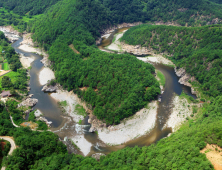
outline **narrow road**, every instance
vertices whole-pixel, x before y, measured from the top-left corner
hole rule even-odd
[[[13,125],[13,126],[17,127],[21,127],[17,125],[16,125],[13,120],[12,116],[10,116],[11,121]]]
[[[2,139],[10,142],[11,146],[10,150],[8,154],[9,155],[13,154],[12,153],[16,148],[16,146],[14,140],[10,137],[4,136],[0,136],[0,139]],[[7,168],[3,167],[2,166],[1,170],[5,170]]]

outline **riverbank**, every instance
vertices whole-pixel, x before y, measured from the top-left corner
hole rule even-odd
[[[73,91],[69,92],[65,90],[60,90],[62,89],[56,91],[58,92],[55,93],[51,93],[50,96],[58,102],[64,102],[65,100],[65,105],[63,106],[66,112],[65,112],[68,116],[72,117],[73,121],[78,122],[79,122],[79,121],[84,119],[84,116],[80,115],[79,116],[75,110],[77,104],[79,104],[77,98],[77,96],[72,92]]]
[[[152,101],[154,102],[149,103],[147,107],[142,109],[132,116],[123,120],[120,124],[106,128],[97,129],[98,131],[98,137],[104,142],[108,145],[119,145],[127,142],[133,139],[137,138],[146,134],[150,132],[155,126],[158,105],[157,101]]]
[[[158,63],[174,67],[176,67],[174,63],[168,59],[164,58],[162,55],[158,54],[156,54],[152,53],[152,56],[142,57],[138,57],[136,58],[142,61],[147,62],[152,64],[153,63]]]
[[[185,121],[192,115],[193,111],[192,112],[192,107],[185,98],[181,98],[180,96],[175,96],[172,102],[172,105],[174,105],[172,112],[167,121],[164,127],[164,128],[171,127],[173,132],[177,131],[184,122]]]
[[[40,85],[44,85],[48,83],[50,80],[55,79],[55,77],[54,73],[50,68],[46,67],[45,67],[40,71],[39,76],[39,81]]]
[[[41,49],[40,48],[36,48],[35,49],[34,44],[31,38],[31,34],[30,33],[26,34],[23,34],[23,40],[20,44],[19,49],[24,51],[27,52],[36,53],[44,57],[43,58],[41,61],[43,62],[44,66],[44,68],[40,71],[39,76],[39,81],[40,85],[44,85],[49,81],[56,78],[55,77],[54,72],[49,68],[48,54]],[[27,68],[31,66],[31,64],[34,60],[34,57],[25,57],[24,55],[20,54],[21,57],[20,60],[23,66],[23,67]]]
[[[121,44],[119,40],[127,30],[126,30],[121,33],[114,35],[114,37],[115,41],[105,48],[113,51],[123,52],[122,47],[121,49]]]
[[[30,67],[32,62],[35,60],[34,57],[26,57],[22,54],[20,54],[20,58],[19,58],[21,63],[23,67],[27,69],[28,68]]]
[[[187,73],[186,74],[186,70],[183,68],[177,69],[176,65],[171,61],[163,56],[165,54],[157,54],[151,49],[149,49],[145,47],[141,47],[140,45],[135,45],[137,46],[127,44],[123,42],[120,42],[120,39],[127,30],[125,30],[125,31],[117,35],[115,41],[113,42],[108,46],[106,48],[110,50],[115,51],[122,53],[125,52],[130,53],[136,55],[149,55],[145,57],[138,57],[136,58],[145,62],[154,63],[159,63],[170,66],[174,67],[175,72],[178,77],[180,77],[179,82],[179,83],[189,87],[191,87],[192,94],[198,95],[198,94],[197,90],[193,88],[190,82],[196,81],[194,77]]]
[[[86,140],[84,136],[85,132],[84,128],[90,125],[79,125],[78,122],[81,122],[84,118],[84,116],[78,113],[76,109],[77,105],[82,103],[80,101],[80,100],[76,94],[75,94],[71,91],[69,92],[65,90],[60,89],[55,93],[51,93],[50,96],[58,102],[60,103],[64,103],[60,106],[65,110],[64,114],[68,116],[72,119],[74,127],[72,130],[74,133],[71,134],[73,135],[69,135],[68,138],[73,142],[75,147],[85,156],[91,151],[92,144]]]

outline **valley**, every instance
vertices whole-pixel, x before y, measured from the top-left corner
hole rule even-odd
[[[181,169],[220,169],[219,151],[221,146],[221,88],[221,26],[222,16],[221,5],[219,1],[201,0],[196,1],[168,0],[149,1],[103,0],[94,1],[88,0],[79,1],[67,0],[47,0],[41,4],[39,0],[30,1],[0,0],[0,28],[4,33],[0,32],[0,45],[3,73],[0,79],[1,98],[0,107],[0,136],[12,136],[17,147],[12,153],[7,156],[3,153],[2,167],[8,169]],[[210,154],[216,161],[210,158]]]

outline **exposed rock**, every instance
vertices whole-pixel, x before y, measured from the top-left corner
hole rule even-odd
[[[30,94],[26,97],[28,98],[31,98],[34,94]]]
[[[20,35],[21,35],[18,31],[14,30],[15,29],[11,26],[0,26],[0,31],[2,31],[5,35],[6,39],[7,37],[9,41],[13,43],[14,42],[18,40]]]
[[[40,60],[43,64],[45,67],[49,67],[51,65],[51,61],[48,59],[48,55],[44,55],[43,59],[41,60]]]
[[[101,156],[107,156],[105,154],[101,153],[96,153],[92,155],[92,158],[94,158],[98,161],[99,161]]]
[[[44,86],[43,87],[41,91],[48,92],[56,92],[57,88],[58,90],[57,86],[46,85]]]
[[[122,50],[128,52],[126,53],[130,53],[136,55],[152,55],[151,49],[150,51],[148,48],[144,47],[142,47],[139,45],[133,46],[135,45],[124,44],[126,43],[122,42],[121,43]]]
[[[30,98],[28,98],[22,102],[19,104],[18,103],[18,107],[24,106],[28,107],[32,107],[36,105],[38,103],[38,99]]]
[[[31,33],[27,33],[26,31],[24,32],[23,33],[23,41],[20,43],[21,45],[24,44],[31,46],[35,46],[34,45],[33,41],[31,37],[32,34]]]
[[[88,122],[89,123],[90,123],[91,125],[92,121],[89,117]]]
[[[165,25],[178,26],[182,26],[180,25],[175,22],[166,22],[160,21],[156,21],[155,20],[154,25]]]
[[[176,67],[175,69],[175,72],[178,77],[182,77],[186,72],[187,71],[183,68],[180,68],[178,71]]]
[[[102,38],[98,38],[96,41],[96,45],[98,45],[102,42]]]
[[[94,133],[97,129],[95,127],[91,126],[91,128],[89,130],[90,133]]]
[[[48,125],[49,128],[50,126],[52,123],[53,122],[49,121],[44,117],[40,117],[35,120],[40,120],[44,122]]]
[[[181,8],[177,10],[180,12],[184,12],[188,10],[190,8]]]
[[[191,76],[188,74],[183,75],[179,80],[179,83],[182,84],[183,84],[190,87],[193,86],[187,81],[189,81]]]
[[[13,28],[12,26],[0,26],[0,31],[4,32],[8,32],[14,34],[18,36],[21,36],[21,33]]]
[[[177,81],[181,84],[191,87],[192,85],[188,82],[191,78],[192,77],[188,74],[187,74],[185,69],[184,68],[180,68],[178,71],[176,67],[175,69],[175,72],[178,77],[180,77],[179,81]]]
[[[187,72],[186,74],[186,70],[183,68],[181,68],[177,70],[176,66],[175,69],[174,69],[177,76],[180,77],[179,81],[177,81],[181,84],[185,85],[189,87],[191,87],[191,93],[197,95],[197,92],[195,90],[189,82],[190,79],[191,82],[195,81],[195,77],[193,76],[191,77]]]
[[[197,95],[197,93],[193,87],[191,87],[191,93]]]
[[[214,18],[214,20],[213,18],[211,22],[210,20],[207,24],[207,25],[220,24],[221,22],[221,20],[217,18]]]
[[[108,129],[110,131],[115,131],[116,129],[115,130],[114,126],[109,126]]]
[[[36,117],[40,117],[42,114],[40,110],[37,110],[34,112],[35,116]]]

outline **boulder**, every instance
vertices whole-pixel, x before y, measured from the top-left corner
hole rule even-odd
[[[105,154],[101,153],[96,153],[92,155],[92,158],[94,158],[98,161],[99,161],[101,156],[107,156]]]
[[[89,123],[90,123],[91,125],[92,121],[89,117],[88,122]]]
[[[193,86],[188,82],[190,79],[190,75],[186,74],[185,74],[179,79],[179,83],[182,84],[183,84],[190,87]]]
[[[97,129],[96,128],[92,126],[89,130],[90,133],[94,133]]]
[[[19,104],[18,103],[18,107],[24,106],[28,107],[32,107],[36,105],[38,103],[38,99],[32,98],[28,98],[22,102]]]
[[[185,73],[186,75],[186,70],[183,68],[178,69],[178,71],[175,67],[175,72],[178,77],[182,77]]]
[[[34,112],[35,116],[36,117],[40,117],[42,114],[40,110],[37,110]]]
[[[57,86],[51,86],[45,85],[44,87],[43,85],[42,91],[47,92],[56,92],[57,88]]]

